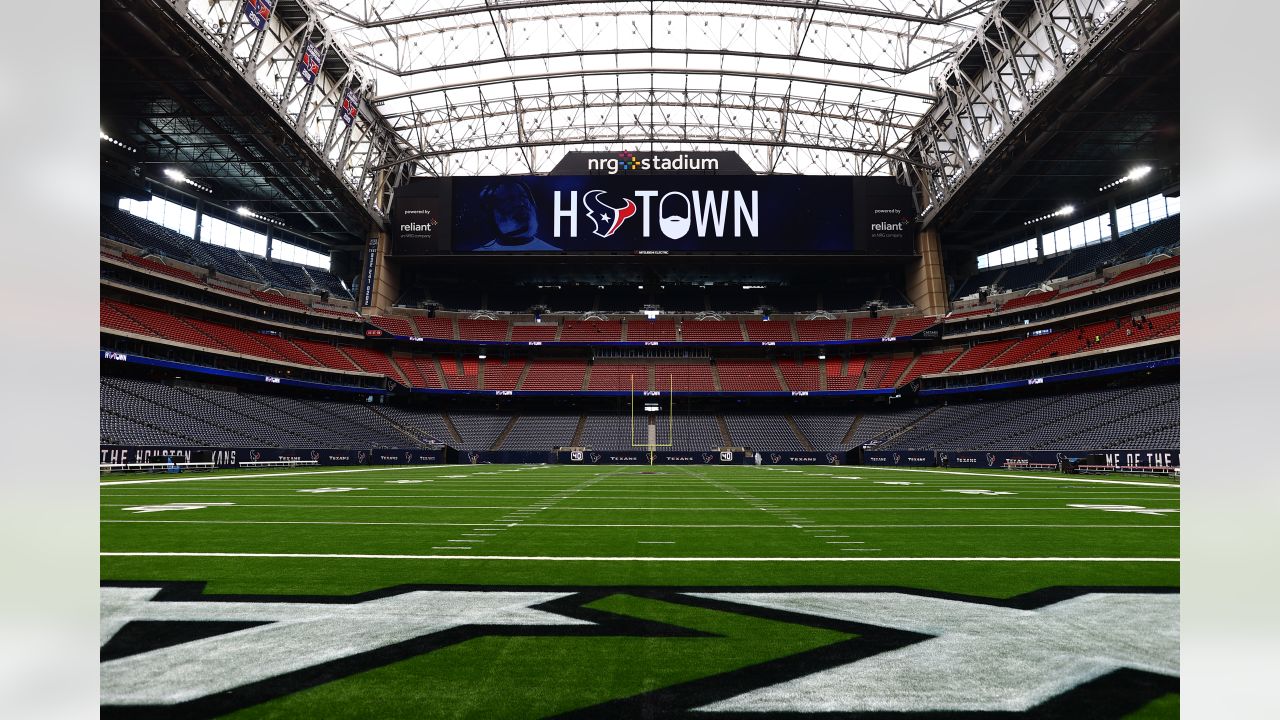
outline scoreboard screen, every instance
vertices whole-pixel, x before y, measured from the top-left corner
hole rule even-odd
[[[392,205],[392,255],[405,256],[447,253],[799,254],[907,255],[914,253],[916,228],[910,191],[885,177],[762,176],[617,175],[426,178],[413,180],[397,190]]]

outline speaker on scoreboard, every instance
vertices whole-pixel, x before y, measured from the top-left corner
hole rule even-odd
[[[437,306],[433,305],[427,305],[427,314],[428,318],[436,318],[436,312]]]
[[[321,289],[319,293],[320,302],[327,303],[329,300],[330,295],[328,290],[325,290]]]
[[[978,295],[979,305],[987,302],[989,296],[987,288],[983,288],[978,290]]]
[[[1095,278],[1101,278],[1104,276],[1105,264],[1099,263],[1095,268]]]

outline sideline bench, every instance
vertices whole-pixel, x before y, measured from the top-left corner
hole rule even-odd
[[[1009,460],[1004,464],[1005,469],[1012,470],[1017,470],[1021,469],[1030,470],[1044,470],[1055,471],[1059,469],[1059,465],[1052,463],[1037,463],[1028,461],[1016,460]]]
[[[1077,470],[1082,473],[1127,473],[1161,475],[1167,475],[1180,474],[1180,466],[1136,466],[1086,465],[1078,465]]]
[[[261,468],[268,467],[285,467],[308,466],[316,466],[320,463],[315,460],[276,460],[272,461],[243,461],[236,464],[240,467],[257,467]]]
[[[122,471],[164,471],[176,467],[179,471],[188,470],[211,470],[216,468],[216,464],[212,462],[180,462],[171,464],[166,462],[147,462],[143,463],[100,463],[100,472],[107,473]]]

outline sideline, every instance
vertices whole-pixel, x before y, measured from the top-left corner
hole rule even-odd
[[[540,556],[458,555],[343,554],[329,553],[230,553],[208,552],[100,552],[100,557],[175,557],[242,558],[325,559],[445,560],[549,561],[558,562],[616,562],[620,561],[641,562],[905,562],[1166,562],[1179,563],[1181,558],[1141,557],[871,557],[867,556],[853,557],[682,557]]]
[[[1018,478],[1093,483],[1156,487],[1181,489],[1180,484],[1172,484],[1131,481],[1095,479],[1086,479],[1075,476],[1039,476],[1020,474],[1009,474],[947,470],[898,468],[877,466],[858,466],[893,472],[907,472],[972,476],[1007,478]]]
[[[129,485],[159,483],[197,482],[201,481],[252,478],[301,476],[388,471],[412,469],[420,470],[427,469],[439,469],[424,465],[405,465],[374,468],[343,470],[324,470],[293,472],[207,476],[167,479],[148,479],[100,482],[99,486]],[[454,466],[442,466],[440,469]]]

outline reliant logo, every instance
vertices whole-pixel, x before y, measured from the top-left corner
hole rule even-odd
[[[872,215],[888,215],[895,216],[899,222],[875,222],[871,224],[871,230],[882,232],[901,232],[905,230],[905,226],[912,221],[908,214],[898,208],[888,209],[877,208],[872,211]]]
[[[431,233],[435,227],[439,224],[439,220],[435,217],[432,209],[413,209],[403,211],[403,215],[425,215],[426,223],[418,222],[410,222],[402,224],[400,228],[402,232],[420,232]]]
[[[682,154],[667,156],[652,155],[643,157],[632,151],[619,152],[617,158],[588,158],[587,163],[588,171],[603,171],[610,175],[632,172],[653,170],[662,171],[719,171],[719,160],[715,158],[697,158]]]

